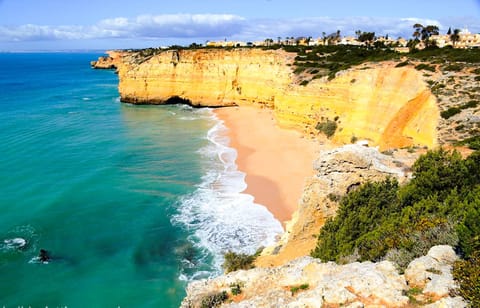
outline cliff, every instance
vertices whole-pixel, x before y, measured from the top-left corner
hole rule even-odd
[[[379,181],[384,179],[388,176],[397,178],[400,183],[405,182],[411,174],[408,167],[417,155],[402,151],[392,151],[391,155],[386,155],[373,148],[363,146],[359,144],[350,144],[335,149],[321,151],[313,164],[314,174],[311,178],[307,179],[298,207],[291,220],[287,224],[286,231],[276,245],[266,248],[256,262],[256,266],[278,266],[299,257],[307,255],[315,248],[319,231],[327,219],[334,216],[338,207],[338,200],[348,192],[368,181]]]
[[[308,133],[316,132],[315,127],[318,122],[329,120],[337,122],[338,128],[332,140],[341,143],[349,143],[352,138],[368,139],[371,145],[378,145],[382,149],[413,146],[434,147],[437,143],[437,128],[439,116],[436,100],[423,80],[420,72],[410,67],[395,68],[395,64],[386,62],[368,67],[357,68],[341,73],[333,80],[315,79],[305,86],[297,84],[293,68],[294,54],[279,50],[243,49],[200,49],[196,50],[174,50],[142,52],[118,52],[111,54],[119,75],[119,90],[122,101],[137,104],[161,104],[175,102],[180,99],[194,106],[208,106],[212,107],[255,104],[273,108],[278,122],[281,126],[296,128]]]

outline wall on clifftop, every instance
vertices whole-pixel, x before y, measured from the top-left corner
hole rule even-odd
[[[294,83],[293,64],[295,54],[279,50],[243,49],[200,49],[196,50],[163,51],[151,56],[140,58],[137,53],[123,53],[117,63],[119,75],[119,89],[122,101],[134,103],[164,103],[170,98],[176,96],[190,100],[194,106],[224,106],[248,104],[260,104],[273,108],[280,126],[295,128],[312,133],[317,122],[337,119],[338,128],[333,140],[343,143],[350,143],[352,137],[370,140],[370,145],[379,145],[381,149],[414,146],[418,145],[432,147],[437,143],[437,129],[439,112],[435,97],[431,94],[422,78],[421,73],[410,67],[395,68],[395,63],[382,63],[343,72],[333,80],[317,79],[304,86]]]

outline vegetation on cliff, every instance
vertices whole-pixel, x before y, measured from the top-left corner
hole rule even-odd
[[[430,247],[440,244],[447,244],[456,247],[457,252],[466,259],[457,263],[456,276],[460,281],[462,296],[468,299],[477,299],[480,285],[479,275],[480,265],[477,261],[480,254],[480,176],[480,151],[474,152],[464,160],[458,152],[450,152],[441,149],[429,152],[418,159],[413,166],[413,180],[401,187],[395,179],[388,178],[381,182],[369,182],[342,198],[336,217],[328,220],[319,233],[317,246],[311,255],[326,261],[342,262],[389,259],[404,268],[412,259],[426,253]],[[468,267],[469,271],[461,270]]]
[[[327,222],[320,232],[317,246],[312,255],[326,261],[340,261],[344,258],[353,255],[358,260],[380,260],[386,256],[391,258],[397,256],[397,263],[406,264],[412,259],[425,253],[432,245],[447,244],[455,246],[462,255],[468,258],[479,247],[480,235],[480,171],[480,151],[475,152],[463,160],[458,152],[449,152],[439,149],[421,156],[413,166],[413,178],[408,184],[400,187],[395,179],[387,179],[382,182],[365,184],[357,190],[350,193],[341,200],[337,216]]]

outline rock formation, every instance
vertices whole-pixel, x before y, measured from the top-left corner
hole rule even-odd
[[[376,181],[383,180],[388,176],[397,178],[399,182],[405,181],[410,174],[406,167],[407,163],[401,162],[406,158],[396,158],[392,155],[381,154],[377,149],[357,144],[350,144],[342,147],[323,151],[319,154],[319,158],[314,163],[315,175],[307,181],[297,210],[292,219],[287,225],[287,229],[282,238],[274,247],[268,247],[257,261],[257,265],[262,266],[279,265],[295,258],[309,254],[316,244],[316,237],[321,227],[329,217],[334,216],[338,207],[338,200],[350,190],[368,181]]]
[[[407,307],[413,299],[418,304],[431,303],[428,307],[466,307],[465,301],[458,297],[449,297],[448,290],[456,289],[449,270],[456,257],[451,246],[435,246],[430,249],[427,256],[416,259],[410,264],[409,268],[422,268],[421,270],[409,271],[409,275],[399,275],[393,263],[386,261],[377,263],[367,262],[338,265],[332,262],[323,263],[319,260],[308,257],[303,257],[290,262],[282,266],[273,268],[258,268],[246,271],[242,270],[212,279],[196,281],[189,284],[187,291],[187,296],[182,303],[182,307],[200,307],[202,302],[206,297],[219,292],[226,291],[229,297],[221,307],[336,307],[340,306],[351,307]],[[418,287],[417,283],[426,279],[425,271],[430,271],[436,272],[428,274],[433,278],[422,291],[423,298],[414,299],[409,291],[412,286]],[[241,293],[235,296],[231,294],[233,288],[240,289]],[[435,281],[441,281],[441,286],[434,286]]]
[[[336,142],[349,143],[352,138],[368,139],[371,145],[378,145],[383,149],[419,145],[431,147],[437,144],[436,128],[438,123],[439,113],[435,98],[430,92],[420,72],[410,67],[395,68],[395,64],[386,62],[343,72],[330,82],[325,79],[317,79],[304,86],[295,83],[295,76],[292,69],[295,54],[279,50],[244,49],[239,48],[234,50],[220,49],[173,50],[136,52],[110,52],[119,74],[119,90],[122,101],[139,104],[150,103],[169,103],[171,98],[180,98],[195,106],[224,106],[250,104],[257,104],[273,108],[277,119],[280,125],[311,132],[317,123],[326,120],[336,120],[338,128],[333,138]]]

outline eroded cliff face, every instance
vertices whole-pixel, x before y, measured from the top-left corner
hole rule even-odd
[[[172,97],[177,96],[190,101],[193,106],[227,106],[256,103],[273,107],[276,95],[290,83],[290,70],[287,66],[287,60],[293,56],[284,52],[242,49],[230,51],[223,49],[202,49],[193,51],[175,50],[164,51],[147,59],[139,65],[133,58],[128,59],[119,68],[119,89],[122,101],[134,103],[165,103]]]
[[[193,106],[223,106],[253,104],[260,104],[274,109],[277,120],[281,126],[296,128],[308,133],[314,133],[316,124],[327,119],[332,121],[336,119],[338,128],[332,140],[341,143],[349,143],[352,138],[368,139],[371,145],[378,145],[382,149],[413,146],[435,147],[437,140],[436,128],[438,124],[439,112],[435,98],[430,92],[422,78],[421,73],[410,67],[395,68],[395,63],[381,63],[368,67],[356,68],[342,73],[330,82],[325,79],[315,79],[305,86],[296,84],[293,69],[294,54],[279,50],[243,49],[199,49],[197,50],[169,50],[141,57],[136,52],[114,53],[114,61],[119,73],[119,90],[122,101],[141,104],[148,103],[160,104],[170,102],[169,98],[176,97],[189,100]]]

